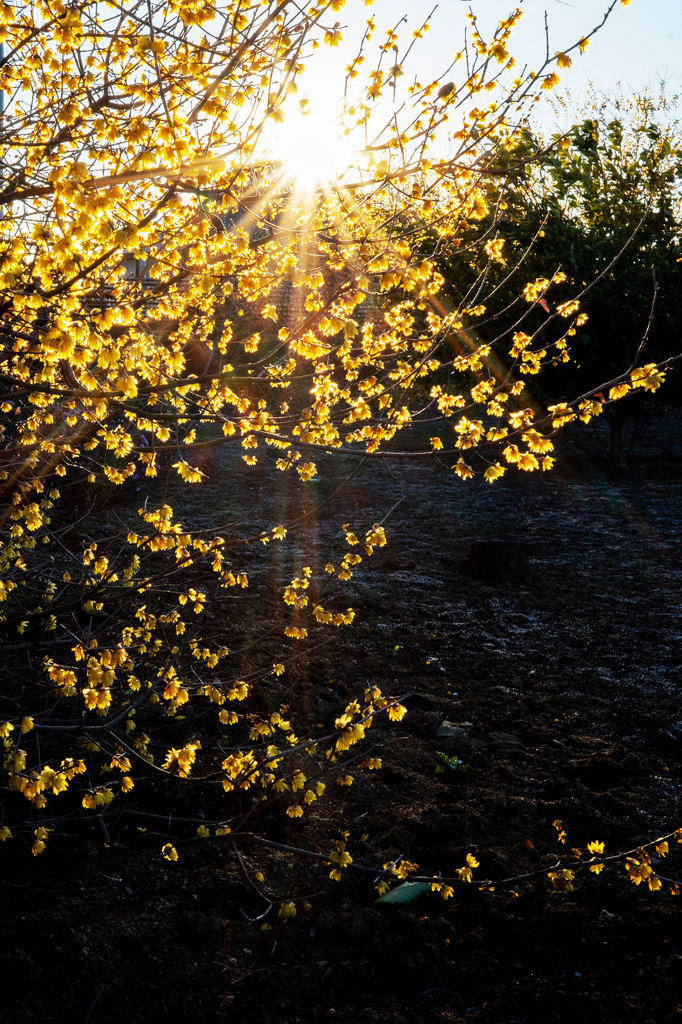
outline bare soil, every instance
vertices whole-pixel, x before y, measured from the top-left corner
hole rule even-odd
[[[682,575],[682,420],[673,416],[654,426],[634,448],[628,470],[609,471],[601,442],[584,431],[568,436],[552,474],[510,474],[494,486],[461,482],[446,468],[405,462],[362,468],[338,499],[336,518],[379,520],[391,509],[389,543],[358,575],[350,596],[361,613],[352,628],[308,653],[287,677],[291,704],[323,727],[367,681],[405,698],[409,713],[400,725],[376,725],[366,751],[382,758],[382,771],[362,774],[301,823],[273,814],[251,819],[252,831],[280,843],[328,853],[330,835],[350,829],[349,850],[359,864],[376,866],[402,855],[429,872],[451,873],[472,850],[481,862],[474,877],[497,879],[550,867],[560,850],[553,820],[566,822],[569,848],[602,839],[608,852],[630,849],[682,824],[682,627],[679,611]],[[338,884],[312,859],[240,841],[241,865],[228,838],[196,842],[170,819],[141,833],[132,828],[112,835],[109,846],[95,829],[56,841],[38,860],[5,843],[1,892],[6,969],[0,1019],[90,1024],[230,1021],[413,1024],[420,1022],[639,1024],[678,1020],[682,1009],[682,942],[678,906],[666,883],[660,893],[631,885],[620,866],[578,877],[573,893],[554,892],[545,878],[487,891],[462,883],[448,902],[430,894],[405,907],[374,904],[373,874],[349,869]],[[297,917],[284,921],[254,890],[247,877],[263,870],[263,891],[275,902],[297,900]],[[307,526],[300,542],[310,560],[325,548],[325,520]],[[655,869],[669,879],[682,876],[679,846]],[[177,864],[160,860],[157,847],[172,834],[181,854]],[[343,471],[320,464],[320,493],[333,488]],[[448,768],[440,754],[459,759],[465,768]]]

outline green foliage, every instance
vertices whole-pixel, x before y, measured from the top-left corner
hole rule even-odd
[[[440,775],[445,773],[446,769],[453,771],[466,771],[467,766],[461,759],[454,755],[453,756],[449,756],[442,751],[437,752],[441,762],[435,769],[435,774]]]
[[[470,233],[471,241],[497,237],[504,259],[490,258],[490,246],[443,250],[443,269],[453,303],[485,284],[494,284],[476,333],[517,334],[522,326],[524,338],[534,340],[543,331],[538,363],[547,367],[540,388],[533,382],[534,396],[543,404],[566,402],[642,362],[654,365],[679,352],[682,335],[682,238],[680,228],[680,183],[682,179],[682,127],[675,113],[675,100],[647,96],[593,98],[566,134],[547,142],[529,132],[521,134],[502,162],[497,159],[494,172],[507,174],[500,219],[489,218]],[[615,432],[626,418],[644,418],[680,401],[678,379],[672,375],[663,388],[643,391],[620,404],[603,403],[602,409]],[[524,310],[517,283],[520,268],[527,279],[536,274],[545,287],[524,295],[534,303],[530,310]],[[550,350],[549,342],[557,337],[567,314],[578,313],[566,332],[568,345],[565,353]],[[534,372],[531,357],[516,372]],[[564,103],[564,113],[576,117]]]
[[[575,284],[587,290],[582,303],[589,320],[573,346],[574,363],[557,375],[557,384],[565,389],[582,388],[600,372],[605,379],[633,364],[645,340],[645,358],[656,361],[677,350],[682,332],[682,242],[680,234],[680,177],[682,173],[682,139],[679,122],[673,118],[665,101],[644,96],[601,102],[590,116],[578,123],[546,161],[543,176],[545,210],[549,215],[541,251],[553,252]],[[620,417],[635,411],[625,403],[617,409]],[[670,386],[658,395],[656,401],[671,399]],[[635,410],[640,413],[645,403],[651,409],[651,396]]]

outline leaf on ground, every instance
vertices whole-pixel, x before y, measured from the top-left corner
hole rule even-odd
[[[408,904],[421,895],[431,890],[431,883],[427,882],[405,882],[392,890],[378,897],[374,902],[377,903],[400,904]]]

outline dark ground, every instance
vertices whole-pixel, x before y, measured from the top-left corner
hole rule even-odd
[[[379,519],[403,496],[389,521],[390,545],[375,555],[353,585],[359,621],[299,663],[291,683],[292,700],[316,722],[330,720],[366,680],[406,699],[409,713],[400,725],[375,727],[367,750],[383,758],[383,771],[362,775],[313,820],[272,826],[270,833],[290,844],[327,852],[334,829],[350,828],[349,850],[360,864],[378,865],[401,855],[419,863],[422,872],[452,872],[472,849],[481,861],[475,877],[499,878],[548,866],[559,849],[553,820],[566,822],[571,847],[602,839],[609,853],[633,847],[681,824],[682,628],[679,612],[682,571],[682,420],[674,418],[652,428],[635,448],[629,469],[610,472],[598,443],[585,431],[564,442],[559,467],[552,474],[511,474],[492,487],[412,464],[358,474],[341,498],[340,513]],[[160,861],[157,847],[105,846],[94,830],[86,841],[64,840],[36,861],[7,844],[3,852],[3,934],[8,965],[0,1000],[0,1019],[90,1024],[230,1021],[413,1024],[424,1022],[640,1024],[678,1020],[682,1011],[682,942],[678,901],[668,892],[632,886],[621,867],[578,878],[573,893],[553,892],[546,879],[491,893],[460,884],[449,902],[429,895],[404,908],[374,905],[373,876],[347,871],[338,884],[311,860],[241,843],[244,866],[265,873],[264,891],[276,901],[309,898],[294,920],[249,921],[267,908],[249,885],[228,840],[178,843],[179,862]],[[463,573],[473,541],[514,541],[488,571],[489,547],[473,557],[486,580]],[[679,846],[655,868],[667,877],[682,877]],[[461,758],[468,770],[435,774],[440,752]],[[444,720],[456,724],[456,735],[437,736]],[[301,541],[316,550],[312,525]],[[267,833],[271,823],[255,821],[253,831]]]

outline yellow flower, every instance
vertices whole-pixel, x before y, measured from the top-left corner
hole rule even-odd
[[[644,880],[648,880],[653,874],[652,868],[650,866],[648,854],[642,850],[638,850],[638,859],[628,857],[625,862],[624,866],[629,877],[633,884],[638,885]]]
[[[557,833],[557,837],[558,841],[565,844],[567,841],[567,835],[564,823],[560,820],[556,819],[551,825],[556,829]]]
[[[539,469],[539,463],[536,457],[530,452],[523,452],[517,460],[517,464],[520,469],[527,471],[533,471]]]
[[[388,717],[392,721],[401,721],[407,712],[406,708],[400,704],[397,703],[390,706],[387,710]]]
[[[178,861],[178,856],[177,852],[175,848],[172,844],[168,843],[163,846],[161,852],[164,858],[170,861]]]
[[[491,483],[491,484],[505,473],[505,468],[497,462],[486,469],[483,475],[486,482]]]
[[[188,483],[196,483],[200,482],[204,474],[199,470],[192,467],[183,460],[182,460],[172,466],[177,469],[179,475]]]
[[[614,400],[620,398],[626,394],[630,391],[630,387],[627,383],[623,383],[616,386],[609,391],[608,396],[609,400]]]
[[[573,880],[575,876],[574,872],[568,869],[564,869],[557,872],[550,872],[548,876],[552,883],[553,888],[558,891],[570,892],[573,891]]]
[[[290,901],[283,903],[280,907],[279,912],[279,916],[285,919],[296,917],[297,911],[295,904]]]
[[[655,364],[648,364],[647,366],[636,369],[631,374],[632,387],[642,387],[647,391],[656,391],[665,382],[665,374],[657,370]]]
[[[48,837],[50,831],[53,830],[41,826],[34,831],[35,839],[31,849],[33,856],[39,856],[46,848],[46,843],[45,841]]]
[[[461,456],[456,465],[452,467],[460,478],[465,479],[471,478],[474,476],[474,472],[470,466],[466,463]]]
[[[317,473],[316,464],[309,462],[296,467],[297,473],[302,481],[308,481],[314,477]]]

